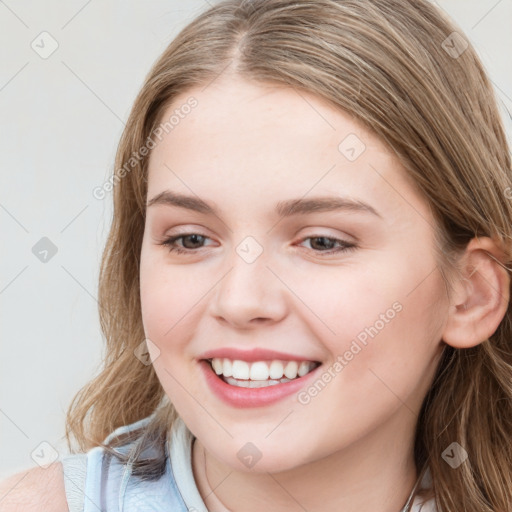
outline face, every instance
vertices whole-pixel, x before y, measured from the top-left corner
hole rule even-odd
[[[187,425],[211,455],[231,467],[244,470],[239,450],[251,450],[246,443],[251,442],[263,456],[252,471],[284,471],[360,445],[364,440],[379,439],[377,446],[398,436],[411,441],[421,404],[431,383],[443,344],[441,337],[448,303],[444,284],[436,266],[433,232],[434,222],[427,204],[418,194],[392,151],[354,120],[316,96],[273,85],[261,85],[233,77],[216,80],[205,89],[191,89],[177,98],[161,119],[168,120],[177,108],[185,112],[151,152],[148,175],[148,202],[167,191],[203,201],[213,209],[193,208],[193,202],[154,201],[148,208],[141,254],[140,285],[143,322],[154,367],[164,390]],[[220,380],[203,359],[208,351],[227,348],[248,351],[255,349],[281,351],[291,358],[322,363],[313,372],[289,383],[294,390],[271,402],[229,402],[212,389],[206,374]],[[360,207],[325,206],[308,209],[312,201],[327,198],[350,201]],[[181,108],[192,95],[198,101],[194,108]],[[250,390],[229,386],[241,396]],[[170,246],[161,243],[178,236]]]

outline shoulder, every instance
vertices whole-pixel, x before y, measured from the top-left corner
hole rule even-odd
[[[0,512],[69,512],[65,491],[63,469],[61,461],[56,461],[45,469],[40,467],[31,468],[12,475],[0,482]]]

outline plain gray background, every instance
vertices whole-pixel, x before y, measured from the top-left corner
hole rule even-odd
[[[0,127],[1,179],[0,183],[1,261],[0,288],[1,336],[0,377],[0,478],[36,465],[37,457],[51,457],[53,450],[60,459],[68,452],[64,436],[65,412],[74,394],[97,373],[104,352],[97,311],[97,281],[101,254],[111,220],[111,193],[99,201],[91,192],[111,175],[117,144],[134,99],[149,68],[182,27],[210,5],[206,0],[130,2],[116,0],[32,1],[0,0]],[[438,4],[454,18],[477,49],[497,90],[510,141],[512,121],[505,107],[512,113],[512,30],[512,0],[439,0]],[[34,254],[48,247],[47,237],[57,252],[53,256],[50,248],[44,263]],[[44,55],[57,44],[57,48],[50,56]]]

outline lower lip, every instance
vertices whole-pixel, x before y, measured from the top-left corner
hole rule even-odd
[[[260,388],[244,388],[231,385],[223,381],[214,371],[210,364],[203,359],[199,364],[205,376],[207,382],[211,390],[222,400],[231,406],[240,408],[255,407],[261,407],[278,401],[297,392],[312,379],[322,366],[322,364],[304,376],[297,378],[285,383],[282,383]]]

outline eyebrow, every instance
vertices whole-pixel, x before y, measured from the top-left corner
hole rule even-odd
[[[336,196],[325,196],[323,197],[317,197],[286,200],[277,203],[275,209],[276,214],[282,217],[289,217],[295,215],[319,212],[338,211],[342,210],[347,211],[370,213],[380,218],[383,218],[378,211],[368,204],[362,201],[346,197]],[[165,190],[152,198],[146,205],[147,208],[156,204],[179,207],[195,211],[201,213],[219,216],[219,213],[214,206],[197,197],[177,193],[169,190]]]

